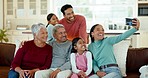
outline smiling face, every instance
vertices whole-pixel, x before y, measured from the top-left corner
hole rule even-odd
[[[97,40],[102,40],[104,37],[104,30],[102,26],[101,25],[97,25],[94,29],[92,33],[91,31],[91,34],[94,38],[95,42]]]
[[[53,15],[50,20],[49,23],[50,24],[54,25],[58,23],[59,21],[56,15]]]
[[[42,42],[46,42],[47,41],[48,33],[46,29],[47,28],[41,28],[37,34],[35,34],[35,38],[40,41]]]
[[[84,41],[85,40],[79,39],[75,45],[74,47],[77,51],[78,52],[83,53],[86,49],[86,45]]]
[[[74,21],[75,17],[74,19],[74,15],[73,8],[69,8],[64,11],[65,13],[64,17],[66,18],[68,22],[70,22]]]
[[[57,42],[61,43],[67,41],[67,34],[65,29],[63,28],[59,28],[56,30],[58,31],[53,34]]]

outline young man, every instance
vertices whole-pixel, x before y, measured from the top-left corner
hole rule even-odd
[[[86,43],[87,43],[87,39],[86,26],[86,21],[84,17],[84,16],[79,15],[75,15],[73,9],[73,7],[71,5],[67,4],[63,6],[62,5],[61,11],[63,14],[64,18],[59,21],[60,24],[63,24],[67,33],[68,40],[72,41],[74,38],[78,37],[83,38]]]

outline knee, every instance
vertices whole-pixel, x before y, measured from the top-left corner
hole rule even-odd
[[[111,73],[110,73],[112,78],[122,78],[122,75],[118,73],[114,72],[113,72]]]
[[[40,71],[36,71],[34,75],[35,78],[41,78],[41,74],[42,75]]]
[[[18,73],[14,71],[10,71],[8,74],[8,78],[19,78],[19,73]]]
[[[66,78],[63,76],[65,75],[59,72],[56,77],[57,78]]]
[[[57,74],[56,78],[69,78],[71,74],[71,71],[69,70],[65,70],[67,71],[62,71]]]

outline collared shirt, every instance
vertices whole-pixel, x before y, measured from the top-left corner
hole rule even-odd
[[[88,47],[88,48],[92,53],[94,58],[93,63],[94,67],[93,68],[96,73],[98,71],[100,66],[110,64],[116,64],[116,60],[113,52],[113,45],[127,38],[133,34],[137,31],[135,28],[133,28],[129,30],[122,34],[118,36],[111,37],[107,37],[101,40],[95,41],[91,43]]]

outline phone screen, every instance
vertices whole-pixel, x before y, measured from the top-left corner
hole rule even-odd
[[[133,21],[131,20],[136,20],[131,18],[126,18],[126,25],[133,26],[137,26],[131,22]]]

